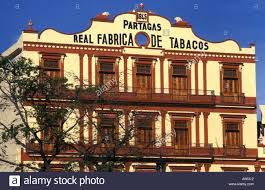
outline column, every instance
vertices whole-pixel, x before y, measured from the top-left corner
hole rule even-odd
[[[83,76],[83,60],[84,54],[79,54],[79,58],[80,68],[80,77],[79,75],[80,79],[79,77],[80,81],[80,88],[84,87],[83,86],[83,79],[84,81]]]
[[[203,60],[203,86],[204,90],[203,88],[204,92],[204,95],[207,95],[207,60]]]
[[[210,113],[209,112],[205,112],[203,113],[204,119],[204,142],[205,146],[208,146],[208,117]]]
[[[158,58],[160,59],[160,83],[161,93],[164,93],[164,62],[165,58],[163,57]]]
[[[80,142],[82,142],[83,144],[84,140],[84,113],[82,109],[80,109],[79,112],[79,118],[80,116],[79,120],[79,124],[80,130],[79,129],[80,136],[80,140],[79,138]]]
[[[200,120],[199,122],[201,112],[197,112],[195,113],[196,121],[196,146],[200,146],[200,130],[199,132],[200,124],[199,126],[200,122]]]
[[[124,92],[127,92],[128,88],[128,62],[127,64],[128,60],[128,56],[123,56],[124,64]]]
[[[198,63],[195,63],[195,94],[198,95]]]
[[[161,123],[162,121],[161,130],[161,134],[162,142],[162,146],[166,146],[166,136],[165,125],[165,121],[166,111],[162,110],[161,113]]]
[[[92,55],[87,55],[88,57],[88,85],[91,86],[92,84]]]
[[[156,74],[155,76],[155,69],[156,61],[153,61],[152,64],[152,68],[151,66],[152,72],[151,70],[152,74],[152,92],[156,92],[156,89],[155,80],[156,82],[155,78]]]
[[[92,112],[89,112],[88,115],[88,140],[89,144],[92,144],[93,142],[93,123],[92,116]]]
[[[118,57],[117,59],[116,57],[115,64],[115,69],[116,81],[117,85],[116,83],[117,87],[118,92],[119,90],[119,85],[120,87],[119,80],[119,69],[120,57]]]

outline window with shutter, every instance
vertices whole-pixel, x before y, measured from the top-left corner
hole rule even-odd
[[[152,130],[153,119],[152,117],[144,116],[137,116],[135,121],[135,125],[137,129],[137,143],[140,144],[148,145],[152,145],[153,141],[154,141],[153,136],[153,128]]]
[[[223,93],[229,95],[234,95],[239,93],[239,84],[238,69],[224,68],[223,73]]]
[[[137,64],[136,81],[136,88],[138,95],[144,96],[149,94],[150,92],[151,94],[151,83],[152,85],[151,76],[151,65],[149,64]]]
[[[60,113],[56,113],[56,111],[52,109],[49,109],[49,111],[44,119],[44,127],[45,125],[43,132],[42,130],[43,137],[43,141],[44,139],[45,143],[55,143],[56,140],[58,140],[58,136],[62,131],[62,120],[63,118],[58,114]]]
[[[172,68],[172,86],[173,94],[179,96],[183,96],[187,95],[188,91],[188,79],[187,70],[185,65],[173,65]]]
[[[99,83],[101,83],[98,85],[106,85],[111,81],[115,79],[114,64],[112,63],[100,63],[99,79]]]
[[[240,134],[239,123],[235,122],[229,122],[225,123],[225,145],[228,146],[240,146]]]
[[[57,59],[44,59],[43,62],[42,68],[45,74],[50,77],[55,78],[59,78],[60,76],[60,71],[59,60]]]
[[[100,117],[100,132],[100,137],[103,143],[104,142],[113,142],[115,139],[115,132],[116,128],[115,121],[115,115],[113,114],[101,114]]]
[[[174,121],[175,137],[175,146],[180,147],[187,147],[189,143],[189,136],[188,121],[184,120],[176,120]]]

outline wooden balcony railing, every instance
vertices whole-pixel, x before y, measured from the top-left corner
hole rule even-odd
[[[171,157],[186,156],[212,156],[213,154],[213,149],[211,144],[207,145],[201,144],[195,144],[191,145],[174,146],[168,147],[158,147],[160,148],[154,147],[153,148],[151,147],[143,148],[142,151],[144,155],[151,156]]]
[[[236,94],[232,95],[228,95],[221,93],[221,103],[237,104],[244,104],[245,102],[245,97],[244,93]]]
[[[223,146],[224,150],[224,156],[230,156],[245,157],[246,155],[246,147],[244,145],[236,146],[231,146],[225,145]]]
[[[26,146],[26,151],[29,153],[38,153],[40,151],[41,147],[42,146],[38,143],[27,143]],[[42,144],[43,152],[47,153],[51,153],[55,151],[56,151],[56,149],[55,144],[49,143],[44,143],[46,144]],[[63,145],[58,148],[60,148],[60,152],[65,152],[69,150],[72,150],[72,147],[65,145]]]
[[[116,156],[127,156],[144,157],[148,156],[157,157],[167,157],[190,156],[207,156],[209,157],[213,155],[213,152],[212,145],[208,145],[206,146],[203,144],[198,145],[197,143],[197,145],[193,145],[178,147],[171,146],[169,147],[159,147],[147,145],[146,146],[140,145],[142,146],[133,146],[121,147],[117,148],[116,153],[115,151]],[[40,145],[37,143],[28,143],[26,147],[27,154],[28,153],[35,153],[37,154],[40,149]],[[109,146],[99,146],[95,148],[93,148],[93,152],[95,155],[99,155],[106,152],[115,147]],[[71,146],[62,146],[60,150],[60,154],[69,153],[76,153],[75,149]],[[53,153],[55,150],[54,144],[43,144],[43,149],[45,153],[50,154],[48,153]],[[74,145],[77,146],[79,145]]]
[[[103,154],[112,149],[116,149],[115,152],[116,156],[122,156],[127,157],[125,156],[140,157],[184,157],[201,156],[210,157],[214,156],[235,157],[246,157],[246,148],[244,145],[238,146],[225,146],[225,144],[221,150],[222,151],[218,151],[213,148],[212,144],[204,145],[206,144],[197,144],[177,146],[164,146],[158,147],[154,145],[146,144],[147,145],[141,144],[140,146],[136,145],[127,145],[123,147],[118,148],[114,146],[93,146],[93,152],[94,156]],[[77,147],[80,146],[76,144],[71,146],[65,145],[60,147],[60,154],[73,154],[77,153],[73,146]],[[26,153],[33,153],[37,154],[40,149],[40,144],[36,143],[27,143],[26,148]],[[55,144],[43,144],[43,149],[45,153],[50,154],[55,151]],[[92,146],[88,144],[87,146]]]
[[[129,87],[127,93],[114,87],[105,91],[99,91],[100,87],[90,86],[84,86],[81,90],[78,85],[76,87],[77,91],[82,98],[88,99],[92,99],[101,98],[107,100],[124,101],[147,102],[156,102],[171,103],[175,103],[206,104],[215,104],[215,96],[214,91],[207,90],[207,91],[202,90],[188,89],[183,90],[179,89],[163,89],[164,92],[162,94],[162,89],[158,88],[154,89],[134,88]]]

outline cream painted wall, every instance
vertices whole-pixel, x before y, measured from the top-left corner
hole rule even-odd
[[[17,163],[19,164],[21,160],[21,156],[20,152],[22,147],[21,146],[16,144],[14,140],[6,142],[2,142],[2,140],[1,139],[0,150],[0,154],[2,159]],[[1,109],[0,118],[0,122],[9,127],[11,126],[10,123],[17,119],[17,121],[13,123],[19,124],[22,123],[22,122],[19,116],[15,115],[18,113],[14,112],[15,108],[15,106],[11,103],[8,101],[1,100],[0,99],[1,105],[5,102],[8,106],[6,110]],[[4,162],[0,161],[0,172],[12,172],[16,169],[13,166]],[[0,96],[1,98],[4,97],[4,96],[0,90]],[[7,86],[5,84],[1,83],[0,82],[1,87]],[[1,127],[1,131],[3,129],[2,125]],[[19,138],[22,140],[23,142],[23,138]],[[6,152],[5,153],[5,154],[2,153]],[[5,155],[6,153],[6,157]]]
[[[204,117],[202,113],[200,116],[199,122],[200,124],[199,128],[200,127],[199,129],[200,133],[200,143],[203,144],[205,140],[204,137]]]
[[[96,85],[95,75],[96,71],[96,67],[97,59],[95,56],[93,56],[91,62],[92,60],[92,85]]]
[[[258,147],[258,157],[261,158],[265,159],[265,147]]]
[[[220,95],[220,71],[219,62],[215,61],[208,61],[206,65],[207,65],[207,90],[213,90],[215,91],[215,95]]]
[[[203,85],[203,63],[201,60],[197,63],[198,65],[198,83],[199,95],[203,95],[204,94],[203,89],[204,88]]]
[[[133,64],[133,60],[130,56],[127,61],[127,72],[128,78],[127,82],[128,88],[128,92],[132,92],[132,88],[130,87],[133,87],[132,82],[133,84],[132,77]]]
[[[208,142],[213,144],[213,147],[223,147],[223,131],[222,120],[219,113],[210,113],[210,115],[208,117]]]
[[[118,64],[119,66],[119,89],[122,93],[124,90],[124,60],[122,59],[115,64]]]
[[[123,139],[123,138],[125,134],[125,125],[126,127],[125,122],[125,115],[124,114],[120,116],[119,121],[119,138],[122,139]]]
[[[195,144],[196,142],[196,120],[197,119],[193,118],[191,124],[191,140],[192,144]]]
[[[88,85],[88,57],[86,53],[83,58],[83,75],[84,85]]]
[[[93,140],[92,140],[95,145],[97,142],[97,130],[96,126],[97,122],[97,113],[94,111],[92,115],[92,124],[93,122],[92,129],[92,136]]]
[[[168,77],[169,73],[169,69],[170,61],[167,59],[165,59],[163,65],[164,65],[163,70],[164,68],[164,89],[165,87],[164,93],[168,93],[169,91],[168,92],[169,84],[169,78]]]
[[[246,94],[244,95],[247,97],[256,97],[256,64],[250,63],[244,63],[244,66],[242,66],[242,92]]]
[[[172,144],[171,139],[172,132],[171,129],[171,123],[169,114],[166,114],[165,117],[165,131],[166,135],[165,133],[166,140],[166,144],[167,146],[171,146],[171,142]]]
[[[218,172],[222,172],[223,170],[220,168],[224,165],[212,164],[209,170],[210,171]]]
[[[87,115],[85,115],[83,119],[84,121],[84,131],[83,129],[84,133],[84,142],[87,143],[89,142],[89,133],[88,135],[89,132],[89,128],[88,130],[89,126],[89,119]]]
[[[40,61],[40,56],[38,52],[32,51],[23,51],[22,54],[23,57],[30,58],[35,65],[39,65]]]
[[[78,122],[80,117],[79,110],[77,109],[73,110],[69,110],[69,113],[72,113],[69,116],[68,120],[64,123],[63,129],[64,131],[68,131],[65,140],[67,142],[73,143],[77,143],[79,141],[80,137],[80,132],[79,134],[80,128],[79,124]]]
[[[161,144],[163,141],[161,134],[162,124],[162,119],[160,114],[155,122],[155,135],[157,140],[156,143],[157,145],[161,145]]]
[[[37,122],[36,117],[35,119],[32,115],[36,113],[32,107],[28,106],[26,106],[25,109],[27,110],[28,114],[28,123],[30,127],[35,128],[39,128],[39,126]],[[41,137],[41,133],[37,133],[37,135],[40,139]],[[26,142],[26,139],[25,140]]]
[[[65,77],[67,77],[70,84],[76,85],[80,85],[79,81],[80,77],[80,66],[79,55],[77,54],[71,54],[67,53],[65,59],[64,58],[64,63]]]
[[[193,63],[191,66],[191,80],[190,78],[191,82],[191,89],[195,89],[195,66]],[[193,94],[194,94],[194,91],[190,92]]]
[[[257,148],[257,119],[256,114],[246,114],[247,118],[244,120],[243,127],[243,144],[247,145],[246,146],[246,148]]]
[[[160,90],[161,86],[160,81],[161,81],[160,72],[160,61],[158,58],[158,61],[154,62],[155,70],[155,83],[156,93],[161,93],[161,88]]]

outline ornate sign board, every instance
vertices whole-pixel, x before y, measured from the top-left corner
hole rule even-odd
[[[109,18],[109,14],[106,12],[96,16],[92,21],[90,27],[81,32],[72,34],[67,34],[55,31],[54,29],[46,29],[39,34],[39,42],[70,44],[80,45],[99,46],[124,47],[130,48],[131,47],[172,50],[205,52],[250,53],[248,48],[240,48],[237,42],[232,40],[228,40],[221,42],[212,42],[204,40],[193,33],[191,25],[184,21],[180,18],[176,18],[174,23],[170,22],[167,18],[148,11],[144,11],[142,6],[139,11],[133,11],[117,15],[112,19]]]

